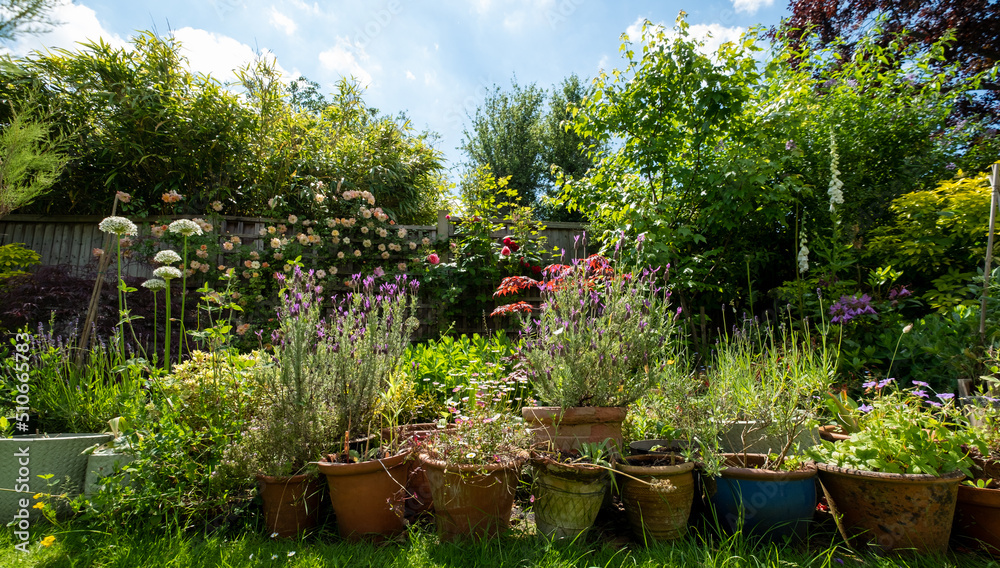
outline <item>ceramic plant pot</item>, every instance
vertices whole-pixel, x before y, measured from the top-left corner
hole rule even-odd
[[[547,457],[533,459],[534,481],[532,492],[534,496],[533,509],[538,532],[550,539],[563,539],[572,540],[583,538],[594,522],[607,492],[610,476],[606,468],[584,463],[564,464]]]
[[[481,466],[449,464],[421,453],[420,461],[430,484],[434,505],[434,516],[440,540],[449,541],[466,537],[479,538],[496,536],[509,527],[516,486],[522,461],[518,460],[509,463]]]
[[[523,407],[522,416],[534,435],[535,443],[552,444],[546,448],[555,451],[563,451],[580,450],[580,442],[591,442],[600,443],[610,438],[618,450],[623,446],[622,425],[628,409],[624,407]]]
[[[765,463],[768,456],[760,454],[725,454],[727,466],[716,480],[716,493],[710,498],[718,519],[725,529],[734,534],[741,529],[744,534],[777,538],[788,536],[804,536],[814,516],[817,503],[817,496],[815,480],[818,469],[813,463],[798,471],[779,471],[760,469]]]
[[[615,470],[625,474],[617,476],[623,504],[633,535],[642,542],[675,540],[682,537],[686,532],[694,495],[694,462],[685,462],[678,456],[667,456],[651,454],[626,457],[615,465]]]
[[[957,503],[953,531],[953,537],[970,545],[979,547],[994,556],[1000,557],[1000,489],[992,489],[972,487],[967,485],[958,485]]]
[[[263,508],[268,534],[281,538],[296,538],[298,534],[315,527],[317,523],[321,488],[314,476],[304,474],[288,477],[277,477],[257,475],[258,486],[263,502]]]
[[[355,541],[367,537],[382,538],[396,535],[404,531],[404,502],[407,496],[406,484],[409,470],[408,453],[403,453],[394,457],[357,463],[333,463],[324,461],[317,464],[321,473],[325,475],[334,512],[336,516],[338,532],[342,538]]]
[[[821,485],[844,538],[866,543],[878,551],[890,551],[908,549],[921,553],[942,554],[946,551],[955,513],[959,485],[965,475],[960,472],[952,472],[942,476],[911,474],[895,474],[854,470],[826,464],[818,464]]]

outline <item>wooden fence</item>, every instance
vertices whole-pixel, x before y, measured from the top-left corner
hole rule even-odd
[[[67,266],[80,269],[96,266],[93,250],[106,247],[106,236],[97,227],[103,216],[66,216],[10,215],[0,219],[0,246],[13,243],[21,243],[40,254],[42,266]],[[580,238],[584,232],[584,225],[579,223],[549,222],[540,234],[546,238],[546,247],[555,262],[559,260],[560,254],[552,250],[565,251],[565,261],[587,256],[586,239]],[[222,216],[218,227],[220,238],[240,237],[244,244],[261,247],[259,231],[270,223],[275,223],[273,219],[230,216]],[[447,211],[440,211],[437,226],[403,226],[417,241],[425,237],[437,241],[439,235],[447,239],[455,235],[457,225],[447,218]],[[151,276],[152,267],[138,262],[125,262],[126,275],[146,278]],[[180,217],[159,217],[137,221],[140,232],[148,235],[150,224],[168,223]],[[505,232],[499,231],[493,235],[499,239]]]
[[[41,266],[63,266],[82,276],[92,276],[98,267],[94,250],[113,246],[113,241],[97,228],[102,216],[66,216],[10,215],[0,219],[0,246],[20,242],[41,255]],[[569,262],[572,258],[584,258],[588,254],[583,224],[551,222],[540,233],[546,240],[545,246],[554,261]],[[249,246],[261,250],[265,244],[259,232],[276,221],[272,219],[231,216],[211,218],[222,240],[227,240],[234,236],[240,237],[244,247]],[[421,303],[419,317],[424,323],[417,333],[418,337],[432,335],[450,326],[453,333],[467,333],[488,331],[482,314],[465,314],[460,321],[450,322],[438,321],[438,305]],[[456,225],[448,216],[446,211],[439,211],[438,224],[431,226],[404,226],[412,240],[450,238],[456,234]],[[150,278],[155,267],[138,258],[126,258],[123,264],[123,275],[141,278]],[[180,217],[157,217],[136,221],[141,236],[150,234],[150,225],[165,224]],[[493,237],[502,238],[505,232],[499,230]]]

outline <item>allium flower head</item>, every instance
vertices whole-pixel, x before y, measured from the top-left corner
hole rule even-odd
[[[168,249],[158,252],[154,257],[154,262],[161,264],[173,264],[181,262],[181,258],[177,252]]]
[[[179,278],[183,275],[180,270],[176,268],[168,266],[163,266],[154,270],[153,274],[157,277],[167,281],[172,279]]]
[[[184,236],[203,235],[202,227],[197,223],[189,219],[180,219],[171,223],[168,227],[169,230],[174,233],[178,233]]]
[[[167,285],[163,279],[158,278],[155,278],[144,281],[141,285],[144,287],[152,291],[156,291],[164,289]]]
[[[115,234],[119,236],[128,235],[137,235],[137,228],[135,224],[127,218],[116,216],[111,216],[102,220],[99,225],[99,228],[102,232]]]

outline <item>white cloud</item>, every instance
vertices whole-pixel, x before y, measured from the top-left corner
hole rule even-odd
[[[701,40],[705,44],[700,51],[706,55],[712,55],[717,51],[718,47],[727,42],[737,42],[746,29],[737,26],[729,27],[716,23],[710,24],[691,24],[688,31],[691,38]],[[626,32],[632,42],[637,44],[642,38],[642,26],[645,19],[640,17],[631,25],[627,27]],[[676,35],[672,27],[668,27],[662,23],[657,24],[664,27],[669,38]]]
[[[762,7],[769,7],[773,5],[774,0],[733,0],[734,10],[738,13],[743,13],[754,14]]]
[[[318,3],[315,2],[311,5],[301,0],[291,0],[290,3],[294,6],[300,10],[311,12],[315,14],[321,14],[321,9]]]
[[[357,44],[353,44],[347,37],[337,36],[335,46],[319,53],[318,57],[321,64],[324,68],[335,72],[343,76],[350,76],[358,79],[363,87],[369,86],[372,82],[371,72],[362,65],[361,61],[368,62],[369,57],[363,48]],[[377,65],[370,65],[371,70],[376,71],[381,68]]]
[[[21,57],[35,50],[43,51],[46,49],[63,48],[75,51],[79,48],[78,42],[102,39],[107,43],[115,47],[123,47],[128,44],[121,37],[106,30],[98,19],[95,10],[81,4],[74,4],[67,0],[61,0],[51,11],[51,19],[59,23],[49,31],[38,35],[20,35],[7,52]]]
[[[409,70],[407,70],[405,76],[408,80],[415,80],[416,78],[414,74]]]
[[[277,10],[274,6],[272,6],[270,16],[269,23],[280,30],[282,30],[285,34],[290,36],[294,34],[298,27],[295,21],[291,18]]]
[[[181,52],[188,60],[189,66],[193,71],[207,74],[223,83],[236,82],[235,70],[257,59],[257,54],[250,46],[227,36],[200,29],[186,27],[174,31],[173,35],[181,44]],[[284,80],[288,80],[292,77],[279,64],[278,71]],[[273,59],[274,55],[265,49],[261,56]]]

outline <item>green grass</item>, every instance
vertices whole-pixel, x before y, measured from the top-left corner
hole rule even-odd
[[[207,537],[150,530],[139,532],[122,529],[118,535],[71,528],[49,533],[39,526],[29,555],[14,550],[11,530],[0,532],[0,566],[7,568],[54,568],[71,567],[130,568],[165,566],[176,568],[255,567],[355,567],[374,566],[431,567],[503,566],[518,567],[697,567],[716,568],[801,567],[1000,568],[998,561],[973,553],[924,558],[859,556],[820,534],[808,544],[782,545],[754,543],[738,538],[704,540],[695,534],[676,542],[647,547],[618,540],[600,543],[551,544],[529,533],[515,531],[503,538],[480,542],[440,543],[432,531],[416,527],[397,542],[378,544],[348,544],[327,532],[299,541],[274,541],[258,534],[244,534],[234,537]],[[53,533],[57,539],[51,547],[42,547],[36,540]]]

